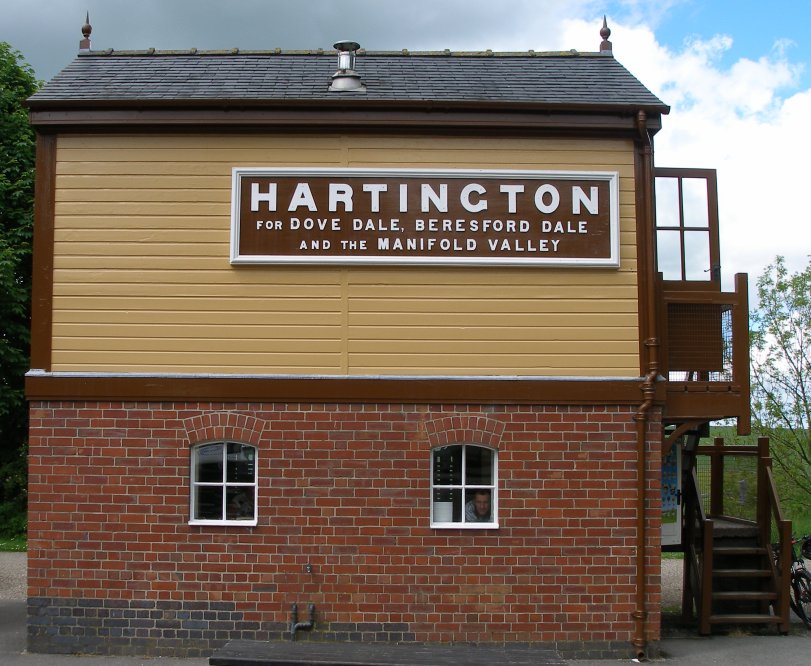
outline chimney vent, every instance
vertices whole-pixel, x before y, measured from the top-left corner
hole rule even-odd
[[[356,51],[361,47],[358,43],[353,41],[343,40],[335,43],[334,47],[338,52],[338,69],[332,77],[332,82],[329,88],[330,91],[340,92],[360,90],[364,90],[365,86],[361,81],[361,76],[354,70],[356,55]]]

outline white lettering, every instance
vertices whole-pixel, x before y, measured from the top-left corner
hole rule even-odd
[[[598,212],[598,187],[594,186],[590,187],[590,196],[587,197],[583,189],[579,186],[574,186],[572,190],[573,201],[572,212],[575,216],[581,214],[581,204],[586,207],[589,213],[596,215]]]
[[[290,217],[290,230],[296,230],[300,229],[311,230],[317,229],[324,231],[328,229],[332,231],[341,231],[340,218],[306,218],[302,220],[295,217]]]
[[[329,212],[333,212],[337,211],[337,205],[339,202],[344,204],[344,211],[348,212],[352,212],[353,208],[352,198],[353,194],[353,190],[350,185],[341,183],[330,183],[328,190],[328,208]]]
[[[474,192],[479,195],[483,195],[486,194],[486,189],[481,185],[476,183],[472,183],[465,186],[462,190],[460,196],[460,202],[465,210],[469,212],[479,212],[487,210],[488,204],[486,199],[481,199],[475,204],[470,201],[470,195]]]
[[[253,182],[251,185],[251,212],[258,212],[259,208],[259,203],[263,201],[267,203],[269,211],[276,211],[276,201],[277,187],[276,183],[270,183],[268,186],[268,191],[263,193],[259,191],[259,183]]]
[[[524,185],[501,184],[499,192],[507,194],[508,200],[508,213],[516,213],[517,211],[516,194],[524,192]]]
[[[560,201],[560,196],[558,191],[552,184],[544,184],[537,188],[534,199],[536,208],[541,212],[546,214],[554,212],[558,208]],[[550,199],[549,205],[544,202],[544,196],[549,195]]]
[[[308,183],[298,183],[292,196],[288,210],[291,212],[297,210],[300,206],[305,206],[309,211],[314,212],[318,210],[314,200],[310,187]]]
[[[421,212],[428,212],[430,204],[433,204],[438,212],[448,212],[448,187],[446,183],[439,184],[439,192],[437,192],[428,184],[423,183],[421,186]]]
[[[380,194],[387,191],[388,187],[386,184],[363,184],[363,192],[370,192],[370,211],[375,213],[380,212]]]

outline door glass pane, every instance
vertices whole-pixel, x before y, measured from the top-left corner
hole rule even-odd
[[[655,179],[656,215],[657,219],[656,224],[659,227],[680,227],[679,214],[678,180],[674,178],[659,177]]]
[[[212,444],[198,447],[195,450],[195,480],[198,482],[222,482],[223,478],[222,455],[223,448],[222,444]]]
[[[222,520],[222,509],[223,491],[222,487],[204,486],[197,486],[194,491],[195,493],[195,513],[194,518],[200,520]]]
[[[685,233],[685,262],[686,280],[707,281],[711,280],[710,265],[709,231],[687,230]]]
[[[679,231],[673,230],[664,231],[660,230],[657,233],[657,255],[658,271],[662,273],[665,280],[679,280],[683,279],[681,273],[681,236]]]
[[[682,180],[684,219],[684,227],[695,227],[708,228],[709,224],[707,189],[707,181],[704,179],[692,178],[686,178]]]

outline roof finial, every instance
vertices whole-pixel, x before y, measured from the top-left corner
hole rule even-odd
[[[91,46],[90,35],[92,31],[92,28],[89,22],[89,10],[86,14],[86,19],[85,23],[82,27],[82,32],[84,39],[80,40],[79,50],[90,50]]]
[[[600,31],[600,36],[602,37],[602,41],[600,45],[600,52],[609,55],[613,55],[612,48],[612,42],[608,40],[608,39],[611,34],[611,30],[608,28],[606,16],[604,15],[603,25]]]

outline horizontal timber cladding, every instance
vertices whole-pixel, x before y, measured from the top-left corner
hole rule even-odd
[[[73,135],[58,137],[55,199],[52,371],[365,375],[485,375],[638,377],[639,349],[633,143],[625,140],[517,138],[430,138],[377,136],[151,135],[119,136]],[[373,266],[233,266],[229,264],[231,173],[234,166],[298,167],[435,168],[607,171],[619,173],[620,268],[576,268]]]
[[[307,604],[316,604],[316,627],[297,639],[464,643],[548,643],[560,648],[631,650],[636,587],[638,449],[633,405],[543,406],[390,404],[341,405],[307,402],[69,401],[31,403],[29,495],[29,651],[189,656],[207,654],[230,639],[289,639],[292,603],[298,603],[300,621],[307,621]],[[225,440],[256,447],[257,525],[190,525],[190,450],[194,445]],[[483,446],[497,452],[497,526],[486,529],[431,528],[431,449],[456,443]],[[658,572],[659,480],[661,436],[659,409],[653,409],[647,431],[648,571]],[[658,640],[659,575],[652,573],[647,583],[648,640]]]

